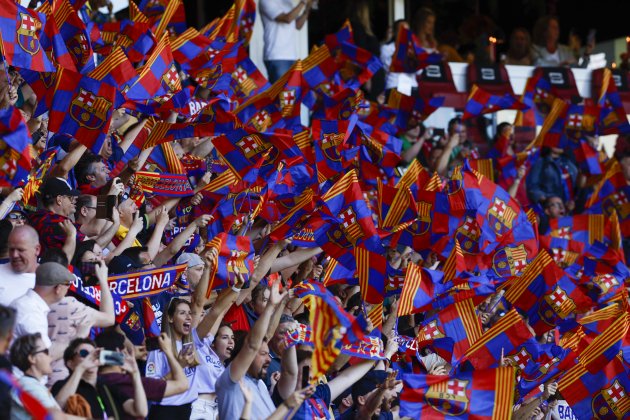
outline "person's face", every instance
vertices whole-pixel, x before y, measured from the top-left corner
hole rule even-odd
[[[426,18],[426,19],[422,27],[422,33],[426,35],[433,35],[434,33],[435,27],[435,23],[436,19],[435,16],[431,15]]]
[[[443,149],[439,149],[436,148],[432,149],[429,155],[428,162],[429,169],[434,170],[436,169],[438,160],[439,160],[443,152]]]
[[[546,37],[548,42],[552,42],[556,43],[558,41],[560,32],[559,23],[556,19],[551,19],[549,22],[547,29]]]
[[[76,203],[77,197],[64,195],[61,195],[56,198],[59,209],[60,214],[64,216],[68,217],[75,213],[76,207]]]
[[[274,352],[277,356],[280,352],[281,344],[284,340],[284,337],[287,331],[289,331],[293,326],[293,322],[286,322],[278,325],[274,334],[270,341],[269,346]]]
[[[269,366],[271,359],[269,352],[269,348],[266,342],[263,342],[251,365],[250,364],[249,374],[255,379],[264,379],[267,374],[267,370]]]
[[[387,258],[390,262],[400,258],[401,255],[396,248],[388,248],[387,251]]]
[[[178,303],[172,318],[168,320],[172,324],[172,328],[175,332],[177,334],[181,336],[185,336],[189,334],[191,330],[192,320],[192,312],[189,304],[182,302]]]
[[[269,298],[270,294],[270,290],[269,289],[265,289],[264,291],[257,296],[255,300],[252,300],[251,305],[252,303],[252,308],[256,314],[257,315],[261,315],[267,305]]]
[[[565,216],[566,212],[565,206],[561,198],[557,197],[551,197],[546,204],[545,212],[549,218],[553,219]]]
[[[91,183],[97,187],[101,187],[105,185],[109,181],[109,177],[110,171],[107,165],[103,162],[97,162],[92,165]]]
[[[508,125],[504,127],[501,132],[501,136],[510,139],[510,143],[512,141],[514,137],[513,132],[513,127],[512,125]]]
[[[92,353],[95,351],[95,347],[87,343],[83,343],[77,347],[73,356],[67,363],[68,369],[74,371],[79,364]],[[98,367],[94,367],[85,371],[84,377],[88,376],[92,376],[97,375]]]
[[[48,375],[52,373],[52,360],[49,354],[49,351],[42,340],[38,338],[36,348],[30,355],[30,360],[32,368],[37,369],[37,371],[44,375]]]
[[[40,250],[40,244],[31,240],[27,235],[19,234],[10,235],[8,240],[9,258],[12,269],[17,273],[34,273],[37,266],[37,260]]]
[[[195,289],[200,281],[204,271],[204,265],[203,264],[189,267],[186,272],[186,279],[190,286]]]
[[[526,33],[522,31],[515,31],[512,37],[512,41],[513,47],[517,50],[521,51],[526,49],[527,47],[528,49],[528,42]]]
[[[26,218],[22,213],[18,212],[10,212],[8,216],[8,220],[10,221],[14,228],[19,226],[23,226],[26,222]]]
[[[86,219],[85,222],[91,221],[95,218],[97,201],[95,196],[92,196],[91,201],[87,206],[83,206],[81,209],[81,215]]]
[[[96,242],[92,251],[86,251],[83,255],[81,259],[82,262],[98,262],[103,260],[102,249]]]
[[[222,326],[218,331],[212,346],[215,352],[219,358],[222,362],[231,357],[233,352],[235,343],[233,330],[228,326]]]
[[[128,199],[119,204],[118,208],[121,220],[125,220],[130,224],[133,218],[133,214],[137,212],[138,208],[134,200]]]

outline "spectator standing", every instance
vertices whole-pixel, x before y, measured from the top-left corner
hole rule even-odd
[[[267,70],[269,82],[273,83],[286,73],[293,64],[299,58],[296,40],[299,30],[301,30],[308,18],[312,5],[312,0],[302,0],[296,5],[290,0],[260,0],[260,9],[264,30],[264,46],[263,57],[265,66]]]
[[[541,157],[534,165],[531,169],[526,179],[528,197],[532,203],[543,202],[548,198],[552,196],[560,197],[566,203],[571,210],[572,206],[570,203],[573,201],[573,190],[576,184],[578,170],[574,163],[565,155],[563,149],[554,147],[550,148],[544,148],[541,152]]]
[[[576,64],[575,56],[569,47],[559,43],[560,31],[559,21],[556,17],[550,16],[542,16],[535,24],[533,33],[534,37],[534,44],[532,48],[533,58],[535,66],[548,67],[572,65]]]
[[[527,29],[520,27],[514,29],[510,35],[509,46],[504,64],[511,65],[520,65],[531,66],[533,63],[531,37]]]
[[[37,232],[30,226],[26,225],[14,228],[9,235],[8,242],[9,263],[0,265],[0,304],[4,305],[8,305],[13,301],[26,293],[35,286],[35,273],[38,266],[38,259],[41,249]]]
[[[53,345],[48,335],[48,315],[51,305],[63,299],[75,279],[74,275],[65,267],[55,262],[48,262],[40,265],[37,269],[35,275],[35,288],[28,290],[26,294],[13,301],[11,305],[17,312],[17,318],[15,330],[15,338],[30,334],[39,333],[44,344],[49,352],[49,356],[54,360],[62,357],[65,346],[60,344]],[[48,364],[52,364],[49,359]]]

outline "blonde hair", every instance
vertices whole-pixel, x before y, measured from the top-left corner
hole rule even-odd
[[[162,319],[161,330],[163,333],[167,334],[171,341],[172,349],[174,355],[178,355],[176,335],[171,322],[179,305],[184,303],[191,309],[191,304],[186,300],[179,298],[172,298],[167,309],[166,315],[167,319]],[[196,347],[192,335],[192,331],[186,335],[182,337],[181,344],[183,345],[188,343],[192,343],[194,361],[189,367],[195,367],[201,364],[198,356]]]

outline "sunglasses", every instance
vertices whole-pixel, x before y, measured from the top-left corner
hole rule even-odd
[[[46,348],[46,349],[39,350],[32,353],[32,355],[35,355],[39,353],[43,353],[47,355],[49,355],[49,349]]]
[[[90,352],[86,349],[82,349],[75,353],[75,354],[82,358],[84,358],[88,356]]]
[[[8,215],[9,219],[16,220],[26,220],[26,218],[24,215],[17,213],[12,213]]]

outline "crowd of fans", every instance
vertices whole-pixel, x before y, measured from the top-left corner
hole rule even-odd
[[[134,173],[152,166],[148,153],[143,152],[123,165],[122,158],[138,139],[150,136],[146,118],[115,110],[107,139],[97,154],[69,135],[48,132],[46,114],[32,119],[38,100],[15,68],[5,65],[0,80],[0,108],[18,107],[29,128],[37,161],[34,169],[45,168],[46,175],[38,189],[36,210],[23,203],[24,188],[3,187],[0,216],[0,367],[10,380],[0,381],[0,417],[23,419],[34,417],[34,405],[23,397],[28,394],[54,418],[247,419],[400,418],[402,382],[399,369],[401,337],[417,337],[429,312],[398,317],[399,297],[385,297],[381,322],[368,322],[365,332],[376,338],[380,357],[362,359],[339,353],[324,378],[311,377],[313,345],[292,342],[292,334],[310,324],[313,314],[294,290],[302,282],[323,280],[333,261],[320,246],[298,247],[291,238],[272,238],[273,225],[259,216],[240,215],[230,232],[250,238],[256,254],[250,272],[234,270],[234,283],[216,291],[212,282],[223,260],[207,235],[207,226],[225,215],[209,214],[209,198],[201,192],[182,198],[147,196],[146,201],[134,196]],[[531,168],[522,163],[506,190],[523,207],[539,207],[537,231],[544,236],[555,219],[582,213],[595,185],[568,150],[548,146]],[[398,135],[402,141],[398,166],[402,172],[417,161],[443,181],[457,173],[466,159],[481,158],[479,149],[489,149],[488,158],[512,157],[522,150],[515,142],[512,123],[499,124],[492,143],[481,145],[469,138],[466,122],[455,116],[446,127],[426,127],[417,120]],[[260,11],[265,28],[265,63],[272,83],[290,69],[297,57],[289,41],[307,20],[314,1],[260,0]],[[533,38],[525,28],[513,29],[504,63],[524,65],[584,65],[591,45],[578,55],[559,43],[558,19],[546,17],[536,24]],[[121,301],[112,290],[112,277],[131,279],[135,273],[186,265],[177,283],[153,296]],[[549,380],[513,406],[514,418],[574,418],[569,405],[560,394],[555,380]],[[444,270],[446,257],[432,250],[396,245],[386,248],[387,268],[403,274],[410,264],[438,271]],[[396,48],[393,39],[403,21],[397,22],[391,41],[380,46],[371,29],[369,11],[358,4],[350,18],[356,43],[379,57],[387,69]],[[434,34],[436,13],[421,7],[410,24],[419,43],[427,52],[439,51],[450,59],[466,61],[455,48],[440,44]],[[362,300],[361,285],[341,283],[327,287],[337,304],[353,317],[365,317],[372,307]],[[208,138],[187,138],[170,142],[179,160],[216,158]],[[405,74],[381,74],[362,86],[367,99],[381,100],[406,77],[417,88],[416,77]],[[495,292],[476,308],[476,315],[485,332],[507,312],[500,302],[504,291]],[[419,373],[447,376],[455,366],[428,348],[418,349]],[[630,183],[630,154],[620,136],[616,158]],[[90,1],[87,16],[97,21],[111,21],[111,13],[96,12],[103,4]],[[208,165],[206,172],[195,175],[199,192],[219,175]],[[554,331],[536,337],[539,343],[560,342]],[[57,147],[63,150],[52,163],[46,160],[46,150]],[[108,205],[104,197],[116,197],[106,217],[100,213]],[[513,366],[515,361],[502,357],[501,366]],[[128,314],[120,321],[121,306]],[[175,111],[168,122],[177,121]]]

